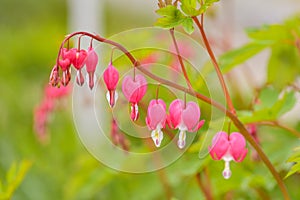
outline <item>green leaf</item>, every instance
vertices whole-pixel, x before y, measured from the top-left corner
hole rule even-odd
[[[284,87],[289,84],[293,83],[300,72],[300,58],[299,54],[294,46],[291,45],[287,45],[280,44],[276,45],[272,48],[272,54],[269,61],[268,66],[268,82],[274,84],[274,86],[280,89]]]
[[[296,173],[300,173],[300,147],[298,147],[295,152],[291,155],[287,161],[288,162],[290,162],[295,163],[293,165],[286,176],[284,177],[287,178],[292,175]]]
[[[172,5],[168,5],[168,6],[161,8],[157,10],[156,9],[156,13],[162,16],[174,17],[178,14],[175,14],[180,10],[176,9],[178,8]]]
[[[295,97],[294,92],[280,92],[274,88],[268,87],[261,91],[259,98],[259,102],[256,106],[255,104],[254,110],[252,113],[246,112],[239,112],[238,115],[240,116],[240,120],[245,123],[250,123],[262,121],[271,121],[278,120],[276,119],[292,109],[294,106],[296,102],[296,98]]]
[[[255,105],[254,110],[261,110],[266,108],[270,108],[278,101],[280,93],[280,91],[275,89],[275,88],[270,86],[270,87],[263,88],[260,92],[258,98],[259,102],[256,104]]]
[[[225,73],[229,72],[235,66],[244,62],[258,53],[265,49],[269,45],[265,44],[249,43],[239,48],[228,52],[222,55],[219,59],[222,72]]]
[[[279,42],[286,39],[291,37],[290,31],[283,25],[279,25],[275,24],[277,25],[272,25],[264,26],[260,28],[254,28],[246,30],[247,32],[248,37],[254,40],[255,42],[260,43],[264,42],[271,43]]]
[[[168,6],[161,8],[160,9],[156,11],[159,15],[163,16],[162,18],[158,18],[155,24],[155,25],[163,28],[167,28],[169,29],[179,25],[182,23],[185,17],[176,7],[172,5],[168,5]]]
[[[216,2],[220,1],[218,0],[206,0],[204,4],[202,5],[198,11],[198,15],[203,13],[207,11],[206,10]]]
[[[186,33],[191,34],[195,31],[194,30],[193,22],[192,18],[188,17],[189,18],[185,18],[182,23],[182,25]]]
[[[11,167],[7,174],[7,188],[5,192],[8,197],[12,197],[13,193],[23,180],[32,163],[29,161],[25,160],[21,162],[21,163],[18,167],[18,169],[17,170],[17,165],[14,163]]]
[[[196,0],[182,0],[181,3],[181,8],[184,13],[189,16],[195,16],[199,15],[199,11],[196,8]]]

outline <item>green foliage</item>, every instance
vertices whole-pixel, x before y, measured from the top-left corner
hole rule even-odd
[[[208,8],[213,5],[213,3],[220,1],[218,0],[208,0],[204,1],[203,5],[201,5],[201,1],[199,0],[181,0],[181,8],[184,13],[188,16],[197,16],[201,14],[205,13]],[[198,3],[200,8],[198,10],[197,7],[197,1]]]
[[[188,34],[192,34],[194,31],[193,21],[192,18],[187,17],[187,18],[184,19],[182,23],[182,25],[186,33],[187,32]]]
[[[206,12],[207,9],[214,3],[220,1],[218,0],[209,0],[205,1],[203,5],[202,4],[198,10],[197,7],[197,1],[199,5],[200,4],[199,0],[187,0],[182,0],[181,3],[181,10],[179,10],[176,6],[172,5],[169,5],[165,7],[162,7],[155,12],[163,17],[157,19],[155,23],[155,25],[160,27],[170,29],[180,25],[182,25],[184,29],[184,31],[190,34],[194,32],[193,22],[192,17],[197,16]]]
[[[296,67],[300,65],[300,52],[294,47],[290,45],[280,44],[282,45],[274,45],[272,48],[272,52],[271,56],[269,60],[268,69],[268,74],[267,78],[268,82],[273,84],[278,88],[282,88],[289,84],[292,84],[299,75],[300,73],[300,67]]]
[[[198,12],[200,11],[196,9],[197,4],[196,0],[182,0],[181,3],[181,8],[184,13],[189,16],[197,16],[201,13]]]
[[[292,109],[296,103],[296,99],[293,91],[289,92],[285,91],[280,91],[272,87],[267,87],[262,90],[259,95],[257,104],[254,105],[253,111],[241,111],[239,112],[240,120],[245,123],[250,123],[262,121],[273,121]]]
[[[15,164],[14,162],[6,174],[6,179],[5,184],[4,184],[0,182],[0,199],[5,200],[11,199],[15,191],[21,183],[23,180],[28,171],[31,166],[31,162],[26,160],[24,160],[17,166],[16,162]]]
[[[160,15],[164,17],[157,19],[156,23],[154,24],[157,26],[159,26],[163,28],[169,28],[167,29],[173,28],[181,24],[183,21],[185,17],[176,7],[172,5],[168,5],[168,6],[161,8],[155,12]]]
[[[257,54],[263,50],[268,47],[268,46],[267,42],[266,44],[257,43],[253,42],[245,45],[237,49],[235,49],[224,54],[219,58],[219,62],[221,67],[222,72],[225,73],[229,72],[233,68],[238,65],[245,62],[246,61],[250,58]]]
[[[300,26],[300,22],[299,17],[295,17],[288,20],[282,24],[270,25],[266,25],[260,28],[256,28],[248,29],[247,32],[248,36],[251,41],[243,46],[234,50],[227,52],[220,57],[220,63],[222,70],[224,73],[228,72],[236,66],[244,62],[259,53],[263,50],[267,48],[271,48],[271,56],[269,60],[267,81],[272,84],[279,89],[281,89],[288,84],[293,83],[300,72],[300,68],[294,66],[300,66],[300,61],[299,50],[296,46],[296,40],[299,40],[300,34],[299,28]]]
[[[296,173],[300,173],[300,147],[296,148],[295,149],[295,150],[293,154],[291,155],[287,161],[287,162],[292,163],[292,167],[291,168],[285,177],[286,178],[287,178],[292,175]]]

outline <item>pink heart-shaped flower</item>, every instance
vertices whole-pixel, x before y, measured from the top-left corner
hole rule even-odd
[[[78,70],[82,68],[85,63],[84,63],[86,59],[87,55],[87,52],[84,50],[79,50],[81,51],[77,51],[72,63],[74,67]]]
[[[240,162],[243,161],[248,151],[248,149],[246,149],[246,141],[244,137],[244,136],[237,132],[232,132],[229,137],[231,148],[230,147],[230,152],[232,156],[236,162]]]
[[[161,127],[159,128],[163,128],[165,126],[166,118],[166,106],[164,101],[160,99],[156,100],[151,100],[148,107],[147,115],[146,120],[146,124],[147,124],[149,129],[153,130],[157,128],[160,124]]]
[[[140,101],[142,99],[146,92],[147,88],[147,82],[144,76],[143,76],[139,74],[135,76],[135,80],[130,76],[125,76],[122,83],[122,90],[124,95],[127,99],[128,101],[132,103],[136,103]]]
[[[59,66],[61,67],[62,71],[67,71],[69,68],[71,64],[70,60],[67,58],[65,59],[60,59],[59,62]]]
[[[200,109],[197,103],[193,102],[189,102],[186,104],[186,108],[183,110],[182,114],[182,118],[183,124],[187,127],[188,131],[192,132],[197,125],[200,117]]]
[[[169,117],[171,128],[178,128],[179,124],[180,126],[182,115],[182,111],[184,106],[184,102],[182,100],[178,99],[172,101],[169,107],[169,113],[170,113]]]
[[[228,140],[228,134],[226,132],[220,131],[222,132],[218,132],[214,137],[212,141],[212,146],[209,147],[209,152],[211,156],[214,160],[219,160],[225,155],[228,150],[228,149],[230,146],[230,144]]]

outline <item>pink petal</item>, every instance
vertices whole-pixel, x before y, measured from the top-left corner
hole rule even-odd
[[[141,100],[144,95],[145,95],[147,88],[147,82],[143,75],[136,75],[135,77],[135,81],[131,76],[125,76],[122,83],[122,90],[124,95],[127,99],[128,101],[132,103],[136,103]]]
[[[247,153],[246,145],[246,141],[244,137],[244,136],[237,132],[232,132],[229,137],[231,148],[230,150],[231,154],[236,162],[241,162],[245,157]]]
[[[204,125],[205,121],[206,120],[202,120],[198,122],[198,123],[191,132],[196,132],[197,131]]]
[[[147,82],[144,76],[143,76],[139,74],[135,76],[135,81],[139,83],[138,91],[134,91],[138,94],[135,95],[137,96],[136,99],[137,102],[141,100],[146,93],[147,89]]]
[[[212,145],[209,149],[211,157],[215,160],[219,160],[225,155],[227,151],[230,146],[228,139],[228,136],[226,132],[218,132],[214,137],[212,141]]]
[[[72,63],[74,67],[78,70],[82,68],[84,64],[85,60],[87,56],[87,52],[84,50],[79,50],[81,51],[77,51],[74,59]]]
[[[166,119],[166,115],[165,104],[163,101],[164,100],[151,100],[149,104],[147,115],[147,124],[149,128],[153,130],[156,129],[159,124],[163,125],[165,123]]]
[[[62,71],[65,71],[69,69],[71,63],[69,59],[65,59],[61,60],[60,58],[59,63],[60,68],[61,66]]]
[[[182,115],[182,119],[184,124],[187,127],[188,131],[192,131],[193,129],[198,123],[200,116],[200,109],[197,103],[193,102],[189,102],[186,104],[186,108],[183,110]]]
[[[95,72],[97,64],[98,64],[98,56],[96,52],[95,52],[93,48],[89,48],[86,59],[85,63],[86,65],[86,69],[88,73],[92,73]]]
[[[62,51],[62,59],[69,59],[71,63],[73,63],[75,58],[76,58],[76,54],[77,50],[76,48],[69,49],[63,48]]]
[[[169,107],[169,111],[170,115],[169,115],[170,117],[169,118],[171,122],[173,127],[176,128],[177,128],[178,124],[179,126],[182,119],[182,112],[184,104],[182,100],[178,99],[177,99],[173,101],[172,101]]]
[[[105,83],[108,90],[115,90],[117,86],[117,84],[119,80],[119,73],[117,69],[110,63],[109,65],[104,72],[103,77]]]

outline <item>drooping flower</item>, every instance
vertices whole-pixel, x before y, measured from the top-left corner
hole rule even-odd
[[[84,66],[87,55],[87,54],[86,50],[82,50],[84,49],[80,50],[76,50],[76,53],[74,59],[71,61],[73,65],[77,70],[76,81],[78,85],[82,86],[84,83],[84,79],[83,75],[81,71],[82,67]]]
[[[43,101],[35,108],[34,113],[34,129],[37,135],[39,140],[44,143],[47,139],[47,126],[49,119],[49,117],[51,114],[55,109],[56,102],[66,96],[70,93],[70,87],[68,86],[66,87],[62,86],[58,88],[49,85],[45,87]]]
[[[147,90],[147,82],[144,76],[139,74],[134,76],[136,77],[134,78],[133,78],[130,76],[125,76],[122,83],[122,90],[124,95],[131,104],[131,115],[130,115],[132,120],[135,121],[137,120],[139,115],[138,106],[138,102],[142,99],[145,94]]]
[[[49,79],[49,84],[53,87],[59,86],[58,85],[60,80],[59,77],[59,71],[57,66],[55,65],[52,69]]]
[[[117,123],[115,119],[112,119],[111,126],[111,131],[110,136],[111,134],[111,139],[114,145],[119,146],[125,151],[128,151],[129,149],[129,144],[130,144],[128,140],[127,140],[125,136],[120,130],[118,127]]]
[[[119,80],[119,73],[117,69],[113,66],[111,62],[110,62],[109,66],[105,69],[103,76],[104,81],[106,85],[106,87],[108,91],[106,95],[108,102],[110,106],[110,107],[114,107],[115,104],[118,98],[118,94],[116,91],[117,84]]]
[[[71,75],[70,68],[72,62],[75,58],[76,54],[76,49],[74,48],[70,49],[64,48],[62,48],[61,53],[61,59],[59,59],[59,66],[61,67],[62,71],[62,77],[61,81],[62,85],[67,86],[71,79]]]
[[[92,90],[94,86],[95,82],[95,73],[96,67],[98,63],[98,56],[97,54],[92,47],[89,47],[86,60],[85,62],[86,66],[86,70],[88,74],[88,81],[90,89]]]
[[[217,133],[214,137],[212,141],[212,146],[209,147],[209,152],[211,156],[214,160],[218,160],[223,159],[225,162],[225,168],[222,173],[222,174],[225,179],[229,179],[231,177],[230,162],[230,161],[234,160],[236,162],[242,162],[247,154],[248,150],[246,147],[246,143],[245,139],[240,133],[236,132],[234,132],[229,135],[225,132],[222,131]]]
[[[178,142],[177,144],[180,149],[184,148],[185,144],[186,136],[186,131],[193,132],[198,131],[203,125],[205,121],[203,120],[199,121],[200,117],[200,109],[197,103],[191,101],[185,104],[182,100],[178,99],[176,99],[170,104],[169,111],[170,115],[168,117],[168,125],[172,128],[179,129],[179,137]]]
[[[167,118],[166,109],[166,105],[164,101],[160,99],[155,100],[151,100],[148,107],[147,115],[146,119],[146,123],[149,129],[152,130],[151,135],[152,138],[156,147],[159,147],[163,138],[163,132],[160,130],[165,127],[166,120]]]

